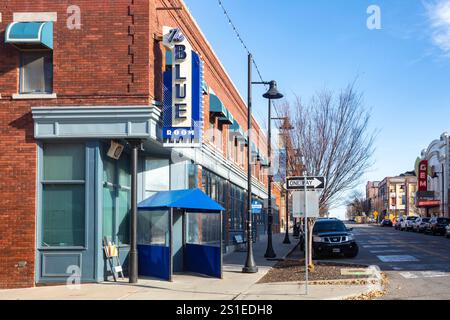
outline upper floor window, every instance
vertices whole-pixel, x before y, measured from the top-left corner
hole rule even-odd
[[[53,51],[21,51],[20,78],[20,94],[48,94],[53,92]]]

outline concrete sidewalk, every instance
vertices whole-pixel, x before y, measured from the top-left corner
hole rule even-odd
[[[306,297],[304,293],[304,285],[299,283],[257,284],[260,279],[275,265],[277,261],[269,261],[264,258],[266,248],[267,238],[263,237],[254,247],[255,261],[259,268],[259,272],[255,274],[243,274],[242,269],[246,256],[246,252],[235,252],[224,256],[224,279],[215,279],[193,275],[175,275],[173,283],[152,279],[140,279],[138,285],[130,285],[126,282],[94,284],[86,284],[79,286],[63,286],[41,287],[26,289],[0,290],[0,299],[15,300],[19,299],[30,300],[166,300],[285,300],[308,300],[341,299],[366,293],[367,288],[363,286],[310,286],[310,294]],[[274,249],[279,258],[283,258],[297,245],[297,240],[293,240],[291,245],[282,244],[285,235],[277,234],[273,239]]]

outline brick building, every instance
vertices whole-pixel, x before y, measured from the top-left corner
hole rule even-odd
[[[413,174],[408,173],[393,177],[387,177],[380,182],[378,188],[378,197],[374,208],[381,214],[380,219],[388,218],[392,219],[396,219],[403,216],[413,216],[417,215],[417,209],[415,205],[415,197],[417,189],[417,177]]]
[[[246,104],[193,18],[181,0],[152,1],[134,0],[103,1],[101,6],[96,2],[81,0],[76,2],[41,0],[32,1],[7,0],[0,3],[0,129],[3,151],[0,156],[1,192],[4,199],[1,213],[0,236],[0,288],[29,287],[37,283],[64,282],[69,275],[68,266],[80,267],[82,280],[86,282],[104,281],[107,269],[102,250],[102,237],[109,236],[119,245],[122,260],[126,266],[129,247],[130,173],[131,150],[135,141],[143,142],[138,159],[138,202],[159,191],[195,188],[201,188],[225,208],[223,241],[228,249],[233,249],[233,235],[244,233],[246,205],[246,149],[251,148],[253,156],[253,199],[267,199],[267,176],[263,165],[267,163],[266,138],[257,121],[253,119],[252,141],[248,141],[246,133]],[[200,147],[193,149],[164,146],[163,123],[165,75],[176,69],[174,54],[163,45],[165,26],[179,29],[199,59],[196,71],[201,81],[201,111],[202,134]],[[125,147],[124,152],[117,161],[107,155],[113,142]],[[255,217],[256,230],[264,230],[265,217]],[[280,206],[280,192],[275,191],[276,203]],[[167,10],[178,7],[182,10]]]

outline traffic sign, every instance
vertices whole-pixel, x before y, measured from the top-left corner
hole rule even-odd
[[[323,177],[306,177],[307,189],[308,190],[323,190],[325,187],[325,178]],[[288,178],[287,179],[287,189],[290,190],[304,190],[305,186],[305,177],[290,177]]]

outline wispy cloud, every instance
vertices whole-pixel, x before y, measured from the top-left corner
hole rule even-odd
[[[424,3],[427,13],[430,24],[431,30],[431,39],[434,44],[443,51],[446,56],[450,57],[450,0],[436,0],[432,1],[428,1]]]

